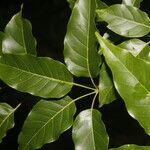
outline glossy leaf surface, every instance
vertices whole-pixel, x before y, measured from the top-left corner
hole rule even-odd
[[[148,43],[146,43],[138,39],[133,39],[126,41],[118,45],[121,46],[119,47],[126,49],[130,51],[133,55],[134,56],[138,58],[143,59],[147,61],[150,61],[150,45],[149,47]]]
[[[73,131],[72,136],[73,134],[73,139],[75,146],[75,150],[108,150],[108,135],[107,135],[105,127],[101,119],[101,115],[99,111],[92,109],[94,110],[88,109],[90,110],[85,110],[80,113],[77,117],[74,123],[73,127]]]
[[[32,27],[30,22],[26,19],[22,18],[22,12],[20,12],[15,15],[14,15],[7,25],[5,29],[5,33],[2,44],[2,49],[3,53],[20,54],[29,54],[36,55],[36,41],[32,34]]]
[[[140,7],[140,3],[144,0],[123,0],[122,3],[130,6],[138,7],[139,8]]]
[[[40,96],[46,98],[59,98],[65,95],[71,90],[72,84],[72,76],[65,66],[61,63],[52,59],[45,57],[40,57],[38,58],[34,56],[30,55],[14,55],[8,54],[0,58],[0,79],[1,79],[7,84],[13,88],[23,92],[26,92],[36,96]]]
[[[5,103],[0,103],[0,142],[2,142],[2,138],[6,136],[6,132],[10,129],[14,127],[14,113],[18,107],[14,108],[16,109],[13,108],[9,105]]]
[[[70,128],[73,122],[73,117],[75,113],[76,109],[74,102],[68,97],[66,97],[61,100],[53,101],[48,101],[42,100],[37,103],[29,114],[24,124],[19,136],[19,149],[22,150],[34,150],[39,148],[43,146],[44,144],[52,142],[58,139],[59,135],[65,131],[69,128]]]
[[[113,74],[113,78],[115,85],[116,88],[120,95],[124,100],[128,111],[130,115],[138,121],[144,129],[145,129],[146,133],[150,135],[150,107],[149,103],[150,99],[150,82],[149,78],[150,74],[150,63],[147,62],[143,60],[135,58],[131,53],[126,50],[116,46],[111,43],[105,39],[101,37],[97,32],[96,34],[97,36],[102,48],[103,48],[103,53],[105,57],[106,61],[110,68]]]
[[[127,37],[140,37],[144,36],[150,32],[150,20],[147,14],[144,12],[135,7],[130,6],[121,4],[115,4],[117,5],[113,5],[105,9],[97,10],[98,17],[99,17],[104,21],[108,23],[108,25],[107,27],[114,32],[120,35]]]
[[[96,30],[95,24],[94,21],[95,17],[96,1],[94,0],[80,0],[76,2],[74,7],[72,11],[72,14],[69,21],[68,25],[67,32],[64,42],[64,50],[65,64],[66,62],[68,68],[71,72],[72,73],[77,76],[82,76],[87,77],[91,76],[95,77],[99,72],[100,57],[99,56],[97,52],[97,42],[94,34]]]
[[[103,64],[100,71],[99,80],[99,105],[101,108],[104,104],[108,104],[110,103],[114,100],[116,99],[116,94],[114,86],[111,75],[110,76],[110,71],[109,73],[107,66],[106,68],[106,64]]]
[[[150,146],[141,146],[130,144],[132,145],[125,145],[118,148],[113,148],[109,150],[150,150]]]

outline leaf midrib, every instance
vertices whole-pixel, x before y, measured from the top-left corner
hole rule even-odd
[[[90,110],[91,120],[91,128],[92,138],[93,136],[92,140],[93,142],[92,141],[93,145],[94,150],[96,150],[95,143],[95,139],[93,125],[93,109]]]
[[[21,33],[23,42],[23,46],[26,53],[27,55],[27,52],[28,54],[27,49],[24,36],[24,30],[23,19],[22,17],[21,23],[22,27],[21,28]]]
[[[33,75],[33,76],[37,76],[41,78],[43,78],[56,82],[70,85],[74,85],[72,84],[74,83],[66,81],[57,79],[51,77],[43,76],[39,74],[28,71],[24,70],[21,69],[16,67],[4,64],[0,64],[3,66],[7,66],[14,69],[19,71],[22,72]]]
[[[13,110],[9,113],[8,114],[5,118],[0,124],[0,128],[6,120],[13,114],[20,105],[20,104],[15,108],[13,109],[12,107]]]

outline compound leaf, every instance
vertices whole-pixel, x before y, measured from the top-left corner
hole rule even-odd
[[[81,112],[77,117],[74,123],[73,127],[73,131],[72,136],[73,134],[73,139],[75,146],[75,150],[108,150],[108,141],[109,139],[104,125],[101,119],[101,115],[99,111],[92,109],[93,110],[89,109]]]
[[[118,148],[113,148],[109,150],[150,150],[150,146],[140,146],[132,144],[128,145],[130,144],[126,145],[125,145]]]
[[[97,42],[95,37],[94,34],[96,30],[95,23],[94,24],[95,17],[96,1],[94,0],[80,0],[76,2],[74,7],[72,11],[72,14],[69,21],[68,25],[67,32],[64,42],[64,50],[65,64],[66,62],[68,68],[71,72],[73,74],[77,76],[82,76],[86,77],[93,76],[93,77],[97,76],[99,72],[100,58],[97,52]]]
[[[62,97],[68,93],[71,89],[73,83],[72,82],[72,76],[65,66],[61,63],[47,57],[37,57],[30,55],[16,55],[6,54],[0,57],[0,79],[1,79],[7,84],[13,88],[23,92],[26,92],[36,96],[40,96],[46,98],[58,98]]]
[[[39,101],[33,108],[29,114],[24,124],[21,132],[20,133],[18,141],[19,141],[19,149],[22,150],[34,150],[39,148],[43,146],[44,144],[52,142],[58,139],[59,135],[65,131],[72,126],[73,122],[73,117],[76,111],[76,108],[74,103],[71,99],[70,97],[66,97],[60,100],[47,101],[43,100]]]
[[[144,12],[135,7],[130,6],[121,4],[115,4],[117,5],[113,5],[105,9],[101,9],[96,11],[99,18],[108,23],[108,25],[107,27],[114,32],[123,36],[128,37],[140,37],[144,36],[150,32],[150,20],[147,14]]]
[[[103,50],[103,54],[105,58],[107,63],[111,70],[113,75],[113,79],[115,84],[115,86],[120,95],[124,100],[128,111],[131,116],[137,120],[144,129],[145,129],[146,133],[150,135],[150,102],[150,82],[149,78],[150,74],[150,63],[141,59],[139,59],[135,57],[128,51],[114,45],[107,40],[103,38],[97,33],[96,34],[98,39],[100,43]]]
[[[2,138],[6,136],[6,134],[7,130],[8,130],[14,127],[14,113],[19,106],[19,104],[15,109],[11,107],[11,106],[6,103],[0,103],[0,143],[2,140]]]
[[[22,11],[20,11],[20,12],[13,16],[12,18],[6,26],[5,31],[4,37],[2,43],[2,51],[3,53],[20,54],[29,54],[36,55],[36,41],[32,34],[32,27],[30,22],[26,19],[22,18]]]
[[[122,3],[130,6],[138,7],[139,8],[140,7],[140,3],[144,0],[122,0]]]
[[[104,63],[101,68],[99,78],[99,105],[101,108],[104,104],[108,104],[110,103],[116,99],[116,94],[114,85],[110,74],[107,67],[106,68],[106,64]]]

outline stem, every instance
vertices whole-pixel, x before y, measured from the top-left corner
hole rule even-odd
[[[96,90],[95,93],[95,95],[92,102],[91,107],[91,111],[94,107],[94,104],[97,96],[98,94],[98,90]]]
[[[94,94],[97,92],[95,91],[90,93],[89,93],[81,96],[73,100],[73,102],[75,102],[81,99]]]
[[[97,88],[97,87],[90,73],[90,78],[91,82],[95,88],[96,90]]]
[[[75,83],[73,83],[74,86],[81,87],[87,89],[96,91],[95,90],[95,88],[89,87],[81,84]]]

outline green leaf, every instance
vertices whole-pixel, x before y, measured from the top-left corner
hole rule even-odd
[[[144,36],[150,32],[150,20],[147,14],[144,12],[135,7],[130,6],[121,4],[115,4],[117,5],[113,5],[105,9],[98,10],[96,11],[99,18],[108,23],[108,25],[107,27],[114,32],[123,36],[128,37],[140,37]]]
[[[24,124],[18,140],[19,142],[19,149],[22,150],[34,150],[39,148],[43,146],[44,144],[52,142],[58,139],[59,135],[71,127],[73,123],[73,117],[76,111],[76,108],[74,102],[68,97],[66,97],[61,100],[53,101],[48,101],[42,100],[37,103],[29,114]]]
[[[99,81],[99,106],[101,107],[106,104],[108,104],[115,100],[116,98],[116,94],[113,82],[107,67],[106,68],[106,64],[104,63],[101,68],[99,78],[100,78]]]
[[[144,0],[122,0],[122,3],[130,6],[138,7],[139,8],[140,7],[140,3]]]
[[[137,58],[143,59],[149,62],[150,62],[150,46],[146,43],[145,47],[143,47],[143,48],[137,56]]]
[[[72,10],[75,4],[76,0],[67,0],[68,4],[69,2],[69,6]]]
[[[138,58],[143,59],[147,61],[150,61],[150,46],[148,44],[150,43],[146,43],[138,39],[132,39],[130,40],[122,42],[124,43],[119,44],[120,47],[126,49],[130,51],[132,55]]]
[[[96,8],[99,9],[103,9],[108,7],[106,3],[105,3],[100,0],[96,0],[97,4],[96,2],[97,6]]]
[[[0,79],[1,79],[7,84],[13,88],[23,92],[26,92],[36,96],[40,96],[46,98],[58,98],[62,97],[68,93],[70,91],[73,84],[72,81],[72,76],[65,66],[61,63],[47,57],[37,57],[30,55],[18,55],[5,54],[0,59]]]
[[[36,55],[36,41],[32,34],[32,27],[30,22],[26,19],[22,18],[22,12],[20,12],[15,15],[14,15],[7,25],[5,29],[5,35],[2,42],[2,51],[3,53],[20,54],[29,54]]]
[[[105,58],[107,63],[111,70],[113,75],[113,79],[115,84],[115,86],[120,95],[124,100],[128,111],[131,116],[137,120],[149,135],[150,135],[150,88],[150,82],[149,78],[150,74],[150,63],[147,62],[141,59],[139,59],[135,57],[128,51],[114,45],[107,40],[103,38],[97,33],[96,34],[96,35],[100,43],[103,50],[103,54]]]
[[[68,68],[71,72],[73,74],[77,76],[82,76],[86,77],[93,76],[93,77],[97,76],[99,72],[100,58],[100,57],[97,52],[97,42],[95,37],[94,34],[96,30],[95,23],[94,24],[95,16],[95,12],[96,4],[95,0],[80,0],[76,2],[74,7],[68,24],[67,33],[64,42],[64,50],[65,64],[66,62]]]
[[[105,127],[101,119],[101,115],[99,111],[92,109],[93,110],[89,109],[81,112],[77,117],[74,123],[73,127],[73,131],[72,136],[73,134],[73,139],[75,146],[75,150],[108,150],[108,142],[109,138],[106,131]]]
[[[6,132],[10,129],[14,127],[14,113],[19,106],[19,104],[15,109],[11,107],[11,106],[6,103],[0,103],[0,142],[2,142],[2,138],[6,136]]]
[[[4,33],[0,31],[0,56],[2,53],[2,42],[4,34]]]
[[[150,146],[140,146],[132,144],[128,145],[130,144],[126,145],[125,145],[118,148],[113,148],[109,150],[150,150]]]

